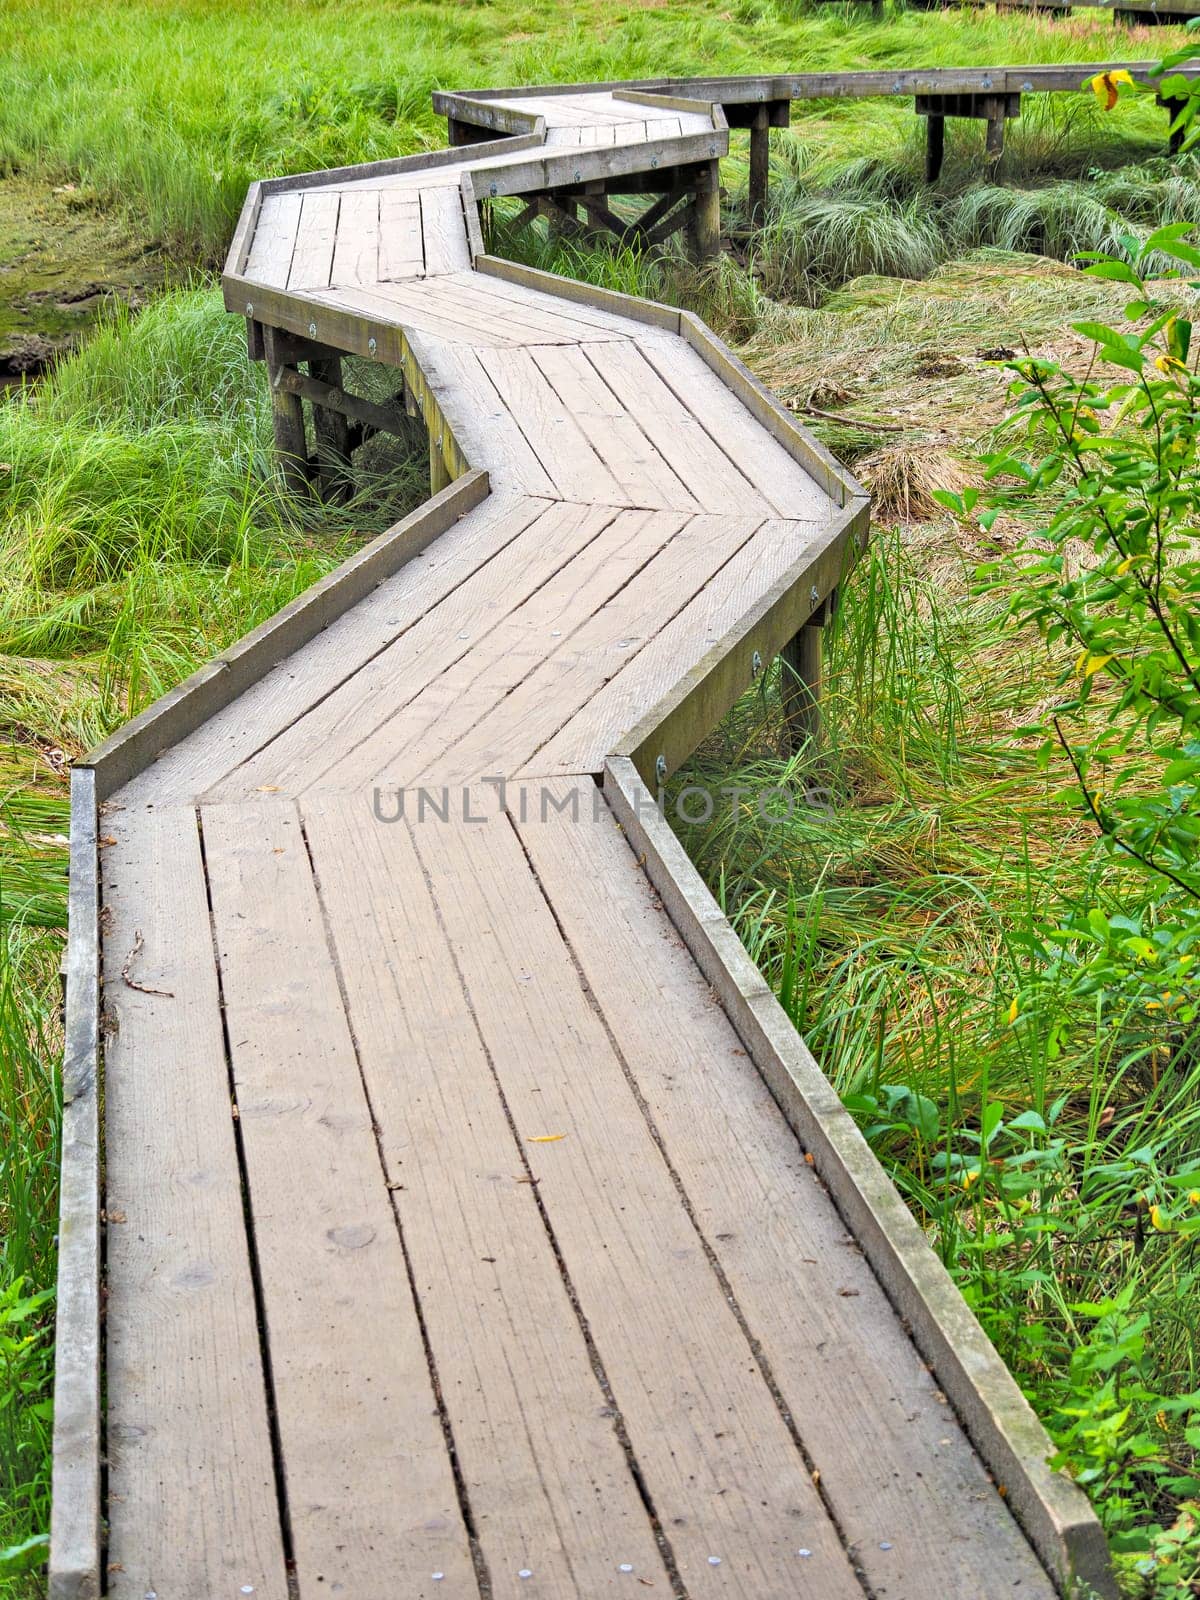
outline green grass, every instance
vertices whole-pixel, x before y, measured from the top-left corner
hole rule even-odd
[[[972,446],[1001,415],[1004,379],[989,354],[1016,341],[1070,349],[1069,321],[1112,308],[1112,292],[1046,260],[1110,243],[1116,230],[1200,216],[1194,167],[1159,159],[1166,117],[1142,102],[1105,116],[1085,97],[1034,101],[1010,136],[1002,185],[979,181],[979,127],[951,125],[944,178],[932,193],[921,184],[920,129],[908,109],[884,102],[812,104],[774,142],[774,203],[763,231],[744,228],[745,139],[723,169],[737,253],[699,276],[679,257],[558,246],[496,218],[496,248],[612,287],[694,305],[739,346],[753,367],[878,487],[885,520],[902,521],[850,585],[834,645],[828,748],[820,771],[780,760],[773,698],[747,705],[699,757],[696,771],[825,784],[833,799],[780,834],[747,811],[688,842],[763,964],[1051,1425],[1065,1436],[1067,1407],[1094,1388],[1087,1353],[1130,1338],[1126,1313],[1073,1313],[1132,1290],[1158,1319],[1152,1351],[1121,1356],[1156,1402],[1195,1385],[1195,1292],[1187,1253],[1145,1224],[1143,1197],[1195,1151],[1194,1070],[1131,1030],[1098,1040],[1079,1017],[1068,1048],[1050,1053],[1050,1018],[1008,1011],[1038,950],[1038,927],[1086,894],[1127,898],[1016,732],[1050,681],[1039,649],[1002,635],[995,613],[966,592],[964,534],[910,515],[942,473],[969,473]],[[650,6],[466,4],[291,0],[223,5],[12,0],[0,16],[0,170],[79,186],[77,200],[122,218],[130,241],[162,253],[179,286],[134,317],[120,312],[35,392],[0,403],[0,1425],[0,1550],[47,1528],[47,1412],[56,1161],[57,969],[64,935],[66,763],[204,659],[270,614],[427,492],[420,464],[376,450],[354,504],[328,511],[287,501],[270,475],[268,394],[203,270],[219,263],[251,177],[411,152],[443,142],[428,100],[433,87],[685,73],[1103,59],[1155,55],[1180,33],[1119,28],[1104,16],[1052,19],[969,10],[891,14],[880,26],[865,8],[738,0],[729,10],[678,0]],[[1127,1490],[1107,1462],[1093,1484],[1118,1531],[1172,1511],[1172,1495]],[[976,1159],[989,1104],[1050,1115],[1056,1137],[1004,1127],[989,1163]],[[1033,1209],[1015,1213],[1012,1184],[1032,1164],[1045,1178]],[[35,1594],[35,1578],[0,1573],[0,1593]],[[1172,1413],[1161,1438],[1190,1449]]]

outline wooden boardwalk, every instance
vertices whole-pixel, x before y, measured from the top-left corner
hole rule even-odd
[[[455,101],[456,138],[503,119],[511,142],[255,187],[232,252],[225,293],[268,362],[296,481],[308,473],[301,396],[319,399],[317,442],[345,417],[338,357],[357,352],[394,368],[429,429],[437,492],[428,505],[111,740],[75,770],[53,1590],[59,1598],[588,1600],[625,1594],[777,1600],[1036,1600],[1083,1578],[1110,1593],[1103,1539],[1079,1492],[1045,1467],[1046,1437],[676,843],[649,795],[781,648],[812,661],[816,626],[867,531],[863,493],[752,381],[695,318],[512,269],[482,256],[476,202],[501,192],[595,198],[616,181],[688,177],[689,223],[702,244],[717,200],[711,170],[728,142],[720,104],[608,90]],[[103,1107],[104,1312],[100,1350],[97,1152]]]

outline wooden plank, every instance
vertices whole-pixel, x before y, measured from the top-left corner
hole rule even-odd
[[[400,1236],[380,1163],[375,1134],[297,812],[287,803],[265,802],[252,807],[205,806],[202,817],[213,918],[255,1238],[296,1575],[300,1589],[377,1595],[401,1591],[431,1598],[440,1593],[432,1574],[444,1572],[448,1594],[479,1594]]]
[[[375,284],[380,278],[380,247],[381,239],[380,192],[373,190],[360,190],[341,196],[330,282],[336,285]]]
[[[482,366],[477,351],[458,345],[436,342],[415,332],[409,336],[417,359],[447,421],[469,459],[487,467],[497,485],[527,495],[561,498],[553,479]]]
[[[588,346],[586,356],[598,374],[681,479],[704,511],[771,516],[774,509],[665,383],[638,347],[630,342]]]
[[[250,280],[282,287],[287,284],[301,214],[301,196],[296,193],[265,194],[260,201],[258,220],[245,265],[245,276]]]
[[[424,687],[322,780],[344,786],[369,782],[410,785],[427,780],[457,782],[495,768],[473,764],[480,743],[488,750],[497,724],[511,736],[523,726],[530,678],[552,697],[548,707],[534,699],[543,715],[553,715],[559,685],[552,670],[548,687],[544,669],[564,656],[572,662],[585,648],[580,639],[594,640],[594,617],[635,585],[644,594],[643,569],[660,561],[664,545],[670,549],[687,514],[625,511],[592,533],[602,510],[593,507],[590,515],[580,517],[576,553],[489,630],[447,670],[428,677]],[[610,628],[632,620],[628,606]]]
[[[565,346],[542,346],[531,352],[534,361],[594,450],[602,458],[629,503],[651,507],[692,510],[699,509],[694,496],[578,348]]]
[[[284,657],[192,733],[119,793],[120,801],[195,798],[219,785],[237,767],[349,679],[535,520],[550,503],[497,495],[373,591],[293,655]]]
[[[189,807],[135,807],[105,819],[115,839],[103,852],[105,910],[105,1000],[109,1021],[105,1082],[107,1217],[106,1375],[109,1509],[108,1595],[136,1600],[166,1585],[179,1600],[204,1600],[249,1586],[264,1600],[283,1600],[289,1595],[240,1169],[196,813]]]
[[[439,296],[431,292],[436,279],[426,278],[421,280],[378,284],[372,287],[340,287],[328,292],[336,306],[361,314],[374,332],[385,322],[407,333],[414,331],[426,334],[444,343],[470,348],[520,345],[528,342],[529,333],[480,320],[474,308],[447,296]]]
[[[738,620],[714,648],[680,675],[662,700],[645,713],[631,731],[619,741],[615,754],[629,755],[648,782],[662,757],[668,773],[675,771],[754,681],[756,656],[760,664],[771,659],[844,580],[862,545],[865,512],[841,511],[835,521],[816,532],[789,569],[768,589],[754,591]]]
[[[427,276],[464,270],[471,266],[471,255],[468,247],[460,193],[457,187],[450,189],[438,187],[421,189],[420,197],[425,266]]]
[[[49,1588],[51,1600],[96,1600],[101,1590],[100,1138],[100,1019],[98,822],[94,772],[80,767],[72,769],[68,893],[68,938],[66,956],[57,1286],[55,1317],[55,1357]]]
[[[517,1572],[531,1569],[537,1595],[585,1600],[616,1590],[621,1563],[662,1591],[670,1587],[650,1524],[540,1214],[534,1187],[523,1181],[523,1145],[515,1140],[406,825],[381,825],[357,797],[316,797],[304,807],[305,823],[388,1177],[411,1266],[481,1550],[498,1594],[511,1592]]]
[[[614,757],[605,764],[604,793],[700,969],[715,988],[726,1011],[841,1214],[954,1407],[995,1481],[1006,1485],[1008,1503],[1039,1554],[1064,1588],[1077,1580],[1108,1600],[1117,1596],[1102,1530],[1080,1489],[1045,1464],[1050,1453],[1046,1434],[831,1085],[803,1044],[706,889],[629,760]]]
[[[682,405],[686,406],[717,446],[732,458],[780,517],[796,520],[823,518],[828,512],[829,498],[824,488],[747,409],[741,400],[684,340],[643,334],[638,344],[643,355]]]
[[[358,551],[334,571],[115,732],[87,755],[85,764],[95,769],[98,801],[106,799],[234,699],[399,571],[462,518],[487,499],[490,489],[486,472],[470,473]],[[510,504],[502,501],[497,512]]]
[[[421,615],[410,614],[388,644],[323,696],[311,696],[301,686],[306,702],[276,735],[261,739],[255,754],[223,783],[214,784],[209,793],[230,798],[314,784],[335,767],[344,774],[354,753],[431,681],[440,679],[514,609],[539,592],[613,517],[611,510],[554,504],[524,523],[519,537],[504,542],[497,554],[429,604]]]
[[[421,276],[424,271],[424,252],[420,216],[420,202],[417,196],[394,190],[380,191],[380,228],[379,281],[397,281]]]
[[[702,516],[693,518],[603,604],[581,622],[543,660],[533,663],[501,704],[464,733],[433,770],[416,766],[413,751],[406,748],[403,769],[412,778],[427,770],[446,782],[460,783],[498,772],[512,773],[528,763],[594,693],[640,653],[657,632],[750,539],[755,529],[755,519]],[[669,513],[659,513],[655,525],[665,525]]]
[[[287,282],[288,289],[324,289],[330,284],[341,196],[321,191],[310,191],[303,194],[299,224]]]
[[[478,265],[468,278],[478,291],[522,307],[533,303],[546,315],[557,315],[575,330],[588,329],[609,338],[632,338],[646,321],[628,310],[629,305],[652,305],[605,291],[596,291],[605,298],[594,302],[580,296],[559,294],[547,286],[557,283],[572,284],[585,290],[591,286],[531,269],[532,277],[505,278]],[[679,314],[666,307],[654,307],[674,318],[669,323],[669,331],[677,331]],[[481,262],[493,262],[502,258],[484,257]]]
[[[632,499],[598,455],[574,417],[536,363],[530,349],[491,349],[480,352],[479,362],[564,499],[617,505],[630,504]],[[609,350],[607,343],[593,348]]]
[[[602,772],[606,755],[618,747],[650,706],[658,705],[689,668],[699,662],[731,631],[750,608],[755,595],[772,589],[801,557],[813,537],[811,524],[772,521],[764,524],[734,556],[710,578],[704,587],[570,717],[554,736],[528,757],[521,775],[545,775]]]
[[[454,303],[465,311],[470,308],[483,327],[496,320],[508,327],[528,331],[523,343],[563,342],[571,343],[631,336],[639,330],[638,324],[596,312],[580,316],[568,305],[522,286],[503,284],[472,271],[438,278],[423,286],[423,291],[440,298],[440,303]]]
[[[579,792],[579,825],[547,824],[534,812],[518,823],[518,831],[581,971],[632,1076],[662,1148],[804,1441],[840,1529],[876,1594],[977,1595],[978,1600],[1053,1599],[1053,1587],[941,1395],[865,1260],[855,1250],[830,1199],[804,1162],[803,1151],[724,1014],[711,1004],[710,985],[681,944],[609,810],[593,819],[590,787],[562,781],[549,785],[556,807]],[[653,1047],[647,1048],[646,1017],[655,1017]]]
[[[484,826],[429,824],[412,829],[468,996],[568,1277],[686,1593],[694,1595],[780,1596],[805,1583],[824,1600],[862,1600],[861,1588],[721,1284],[712,1269],[601,1022],[590,1003],[514,832],[500,821]]]

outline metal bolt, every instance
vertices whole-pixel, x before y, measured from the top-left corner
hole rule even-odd
[[[652,157],[650,163],[651,169],[656,169],[658,165],[658,157]]]
[[[655,766],[655,773],[657,782],[661,785],[666,782],[667,774],[667,764],[664,754],[659,754],[656,759]]]
[[[581,171],[577,169],[574,173],[574,181],[578,182],[581,181]]]
[[[248,302],[246,305],[245,313],[248,318],[253,315],[254,309],[253,304]]]
[[[752,677],[757,678],[761,673],[763,669],[763,661],[760,653],[756,650],[753,654],[752,659]]]
[[[810,588],[810,601],[813,606],[817,605],[819,601],[819,592],[815,585]]]
[[[491,196],[496,196],[498,193],[498,184],[494,182],[489,185],[489,191]]]
[[[317,333],[317,326],[314,322],[310,322],[308,329],[309,337],[315,337]]]
[[[377,348],[377,340],[373,337],[368,340],[368,353],[374,355]]]

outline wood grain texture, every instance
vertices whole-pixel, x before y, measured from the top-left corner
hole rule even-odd
[[[359,797],[316,797],[304,806],[305,822],[378,1130],[380,1146],[412,1268],[482,1552],[497,1594],[509,1594],[521,1568],[533,1571],[537,1593],[558,1600],[586,1600],[630,1590],[621,1563],[660,1589],[669,1587],[651,1526],[540,1213],[534,1188],[525,1180],[523,1148],[511,1127],[439,920],[435,889],[427,884],[406,824],[382,825]]]
[[[69,933],[65,966],[64,1033],[57,1287],[55,1311],[54,1419],[52,1453],[54,1490],[49,1557],[50,1600],[96,1600],[101,1588],[101,1365],[100,1112],[101,1072],[99,844],[95,773],[80,766],[72,770],[68,895]]]
[[[471,1005],[519,1134],[547,1217],[679,1571],[691,1596],[809,1594],[827,1600],[862,1600],[862,1591],[684,1207],[598,1015],[594,1012],[515,835],[500,822],[479,827],[430,825],[414,828],[417,850],[437,890],[442,917]]]
[[[202,811],[206,863],[260,1277],[293,1551],[299,1585],[371,1600],[397,1586],[423,1600],[445,1593],[431,1574],[444,1571],[449,1592],[471,1596],[478,1590],[400,1239],[376,1145],[375,1133],[297,812],[290,804],[274,802],[245,807],[206,806]]]
[[[105,821],[115,842],[103,851],[105,935],[107,1255],[106,1364],[110,1515],[108,1593],[122,1600],[137,1600],[166,1586],[182,1600],[203,1600],[250,1585],[267,1600],[285,1600],[288,1593],[254,1290],[200,840],[193,808],[127,808]]]
[[[608,807],[593,814],[591,788],[565,782],[549,786],[556,807],[578,792],[580,824],[568,827],[532,815],[517,828],[587,983],[628,1066],[656,1134],[821,1478],[822,1487],[852,1552],[878,1594],[974,1595],[986,1600],[1019,1594],[1050,1600],[1052,1587],[843,1223],[728,1020],[710,1001],[709,986],[678,939]],[[654,1048],[646,1049],[645,1018],[656,1018]],[[949,1505],[955,1506],[953,1538],[944,1537]]]

